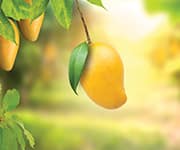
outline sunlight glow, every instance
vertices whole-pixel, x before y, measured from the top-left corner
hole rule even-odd
[[[116,0],[103,0],[104,4],[110,14],[113,21],[111,23],[113,24],[109,24],[109,28],[113,29],[112,28],[113,25],[115,27],[113,28],[118,28],[118,31],[116,31],[112,30],[111,34],[116,34],[121,35],[129,39],[133,40],[137,40],[141,39],[145,36],[146,36],[150,33],[162,23],[167,21],[167,20],[166,16],[162,14],[154,16],[149,16],[145,11],[143,7],[143,3],[142,0]]]

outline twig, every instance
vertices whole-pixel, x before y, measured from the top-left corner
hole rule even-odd
[[[85,19],[79,5],[79,1],[77,0],[75,0],[77,5],[77,8],[81,18],[81,20],[83,24],[84,29],[86,34],[88,44],[91,44],[92,42],[89,34],[88,27],[87,27]]]

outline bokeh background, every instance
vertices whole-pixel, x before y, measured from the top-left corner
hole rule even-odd
[[[21,105],[17,113],[24,122],[26,127],[31,131],[36,140],[35,150],[136,150],[180,150],[180,15],[180,0],[104,0],[103,2],[108,11],[99,7],[91,5],[84,1],[81,1],[81,7],[84,13],[93,41],[101,41],[113,45],[118,51],[124,63],[125,73],[125,87],[128,97],[128,101],[123,107],[116,110],[107,110],[98,106],[88,98],[80,85],[78,90],[79,96],[76,96],[71,89],[68,80],[68,62],[72,49],[81,42],[85,40],[85,36],[83,27],[76,9],[74,9],[74,15],[72,25],[69,32],[60,27],[53,15],[51,8],[48,6],[44,23],[38,41],[34,43],[29,42],[22,38],[21,47],[16,60],[15,67],[11,72],[0,71],[0,79],[4,91],[9,88],[17,88],[21,93]]]

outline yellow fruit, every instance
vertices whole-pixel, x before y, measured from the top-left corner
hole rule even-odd
[[[86,92],[89,97],[96,103],[99,105],[109,109],[114,109],[119,107],[125,103],[127,98],[125,92],[123,83],[124,81],[124,71],[122,61],[117,51],[110,46],[106,44],[102,43],[94,43],[90,45],[90,51],[86,66],[80,80],[82,86]]]
[[[26,39],[30,41],[36,41],[38,38],[40,31],[44,18],[44,12],[43,14],[39,16],[39,17],[32,21],[31,19],[24,19],[19,21],[18,23],[21,31]],[[32,4],[32,0],[25,0],[28,4]]]
[[[40,31],[44,18],[44,12],[42,15],[35,19],[36,20],[31,21],[31,19],[24,19],[18,22],[20,29],[26,39],[32,41],[36,41],[38,38]]]
[[[15,24],[12,20],[9,20],[13,27],[15,35],[15,39],[16,43],[13,43],[13,42],[6,39],[1,36],[0,37],[0,67],[5,70],[8,71],[10,71],[13,67],[15,60],[19,47],[20,38],[19,37],[19,33],[18,29]]]

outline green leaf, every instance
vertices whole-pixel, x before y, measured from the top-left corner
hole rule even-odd
[[[33,13],[31,15],[31,19],[34,19],[38,17],[44,12],[46,11],[47,6],[49,2],[49,0],[33,0],[33,1],[30,13]]]
[[[15,35],[13,27],[6,16],[4,14],[2,10],[0,8],[0,36],[3,36],[4,38],[13,42],[15,42]]]
[[[4,11],[5,15],[12,18],[16,20],[24,19],[28,18],[33,20],[35,19],[43,13],[46,9],[49,2],[49,0],[32,0],[32,4],[27,3],[25,0],[3,0],[1,6],[2,10]]]
[[[30,146],[33,148],[34,148],[35,142],[35,141],[31,133],[26,129],[25,128],[23,124],[24,123],[18,122],[17,122],[20,127],[21,127],[24,132],[24,134],[29,142]]]
[[[11,148],[7,150],[11,150],[13,146],[13,150],[18,150],[18,144],[16,138],[16,136],[12,130],[12,129],[9,128],[9,136],[8,141],[9,139],[9,145]]]
[[[74,92],[77,94],[76,89],[80,80],[80,78],[84,68],[88,55],[88,50],[89,48],[87,43],[85,42],[83,43],[82,43],[75,48],[72,53],[70,58],[69,65],[69,78],[70,84]]]
[[[24,133],[27,139],[28,140],[31,147],[34,148],[35,143],[34,139],[32,135],[29,131],[24,128]]]
[[[89,2],[93,4],[104,8],[102,1],[103,0],[86,0]]]
[[[2,144],[0,145],[0,149],[3,150],[11,150],[13,147],[13,150],[18,150],[18,147],[16,139],[13,132],[12,131],[12,130],[7,127],[4,127],[2,130]]]
[[[72,19],[73,6],[74,0],[51,0],[51,3],[54,14],[56,18],[60,24],[61,25],[66,29],[68,29],[70,27]]]
[[[9,140],[9,136],[11,136],[10,131],[8,128],[3,128],[2,131],[2,143],[0,147],[0,149],[5,150],[9,150],[9,146],[10,142]]]
[[[23,135],[23,133],[21,129],[16,123],[17,122],[11,122],[13,121],[9,122],[8,123],[9,127],[10,127],[16,136],[16,139],[21,148],[21,150],[25,150],[25,141]]]
[[[20,101],[20,96],[17,90],[13,89],[12,90],[8,90],[3,98],[3,102],[2,100],[3,104],[3,108],[4,112],[10,111],[15,109],[19,103]]]

